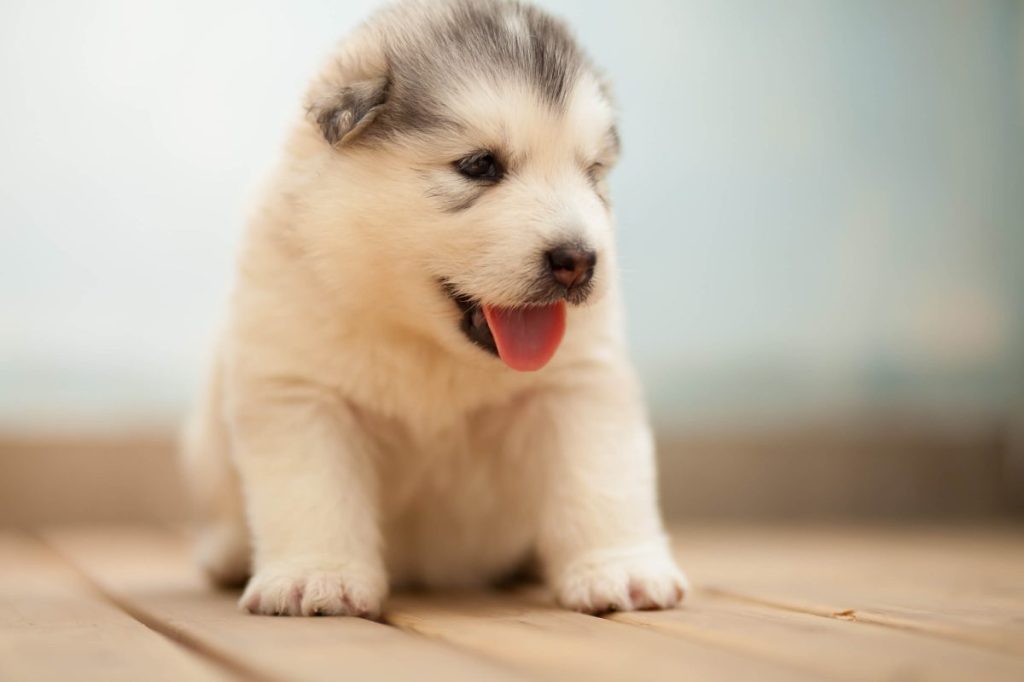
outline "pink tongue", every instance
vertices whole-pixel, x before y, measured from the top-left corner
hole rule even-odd
[[[557,349],[564,335],[566,314],[565,303],[560,301],[550,305],[519,308],[503,308],[484,305],[483,312],[493,336],[501,359],[512,369],[520,371],[537,371],[548,363]]]

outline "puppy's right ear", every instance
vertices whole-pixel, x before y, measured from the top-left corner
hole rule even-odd
[[[389,83],[387,78],[381,77],[356,82],[339,88],[333,92],[313,100],[308,107],[308,116],[319,128],[325,140],[334,147],[340,147],[353,140],[370,125],[382,109],[387,98]]]

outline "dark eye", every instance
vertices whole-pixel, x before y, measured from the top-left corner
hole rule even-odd
[[[597,183],[605,175],[606,169],[605,165],[599,162],[595,162],[587,168],[587,175],[592,183]]]
[[[455,169],[464,176],[471,179],[488,182],[497,182],[503,175],[504,171],[496,157],[490,152],[483,151],[474,153],[455,162]]]

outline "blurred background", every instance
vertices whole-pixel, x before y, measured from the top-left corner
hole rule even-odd
[[[1024,512],[1024,3],[1014,0],[632,0],[545,0],[539,3],[566,18],[617,87],[625,154],[613,177],[633,353],[646,385],[659,436],[663,504],[672,518],[1000,517]],[[306,81],[335,41],[380,3],[351,0],[291,2],[170,2],[5,0],[0,6],[0,493],[0,526],[72,520],[181,519],[183,512],[173,456],[175,432],[198,382],[231,283],[233,257],[248,206],[297,112]]]

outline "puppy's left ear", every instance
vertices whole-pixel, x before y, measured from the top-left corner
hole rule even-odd
[[[334,147],[340,147],[352,141],[370,125],[383,108],[387,98],[389,83],[387,78],[381,77],[356,82],[341,87],[331,93],[313,100],[308,107],[308,116],[319,128],[325,140]]]

